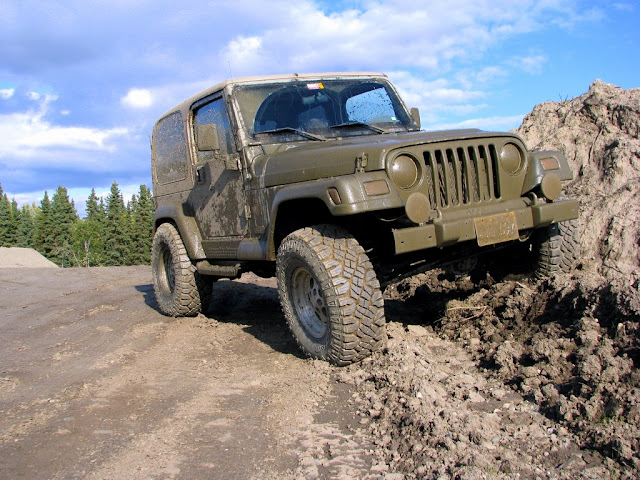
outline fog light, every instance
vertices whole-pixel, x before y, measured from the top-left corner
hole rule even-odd
[[[544,176],[540,185],[541,191],[545,198],[551,201],[556,200],[560,196],[562,189],[562,185],[561,181],[558,176],[553,173],[549,173]]]
[[[423,224],[428,220],[431,213],[431,206],[428,197],[423,194],[418,192],[413,192],[406,201],[405,210],[408,218],[413,222],[417,224]]]

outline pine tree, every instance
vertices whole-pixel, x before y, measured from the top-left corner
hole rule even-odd
[[[66,267],[72,266],[79,263],[74,257],[73,240],[73,234],[78,218],[73,202],[69,199],[66,187],[59,186],[52,198],[50,214],[51,219],[52,242],[50,255],[49,259],[61,266]]]
[[[76,228],[74,232],[74,246],[77,258],[81,259],[82,265],[87,267],[92,266],[99,266],[105,264],[105,255],[104,234],[106,215],[102,199],[99,200],[93,188],[86,204],[86,212],[87,214],[83,220],[77,222]]]
[[[106,202],[92,190],[86,204],[86,217],[80,220],[65,187],[59,186],[51,199],[46,191],[39,207],[35,205],[19,208],[16,201],[9,201],[0,184],[0,246],[35,247],[39,252],[59,265],[64,266],[82,265],[87,266],[149,264],[153,230],[154,202],[150,189],[142,184],[138,193],[126,205],[115,181]]]
[[[110,193],[106,203],[106,220],[104,232],[105,256],[105,265],[125,265],[129,264],[130,233],[128,216],[121,193],[116,182],[113,182]]]
[[[40,208],[34,218],[34,241],[33,239],[34,248],[40,253],[49,259],[51,249],[52,235],[50,214],[51,204],[47,191],[45,191],[43,199],[41,202]]]
[[[131,211],[131,228],[132,250],[131,264],[150,264],[150,253],[153,233],[154,203],[150,189],[145,185],[141,185],[138,197],[134,195],[130,203]]]
[[[95,189],[92,188],[91,192],[86,204],[86,218],[92,220],[103,222],[106,217],[105,209],[103,199],[98,197],[95,192]]]
[[[27,248],[33,247],[34,220],[33,222],[34,214],[33,209],[26,205],[24,205],[20,211],[16,236],[16,246]]]
[[[8,197],[3,191],[0,184],[0,246],[9,247],[13,245],[15,228],[13,219],[12,218],[11,203],[8,198]]]
[[[19,224],[20,213],[17,202],[14,198],[10,203],[11,213],[10,213],[9,236],[8,240],[11,246],[16,246],[17,240],[18,222]]]

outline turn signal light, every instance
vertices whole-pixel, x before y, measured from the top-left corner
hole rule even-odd
[[[335,205],[340,205],[341,203],[341,199],[338,191],[335,187],[331,187],[327,189],[328,194],[332,201]]]
[[[558,170],[560,167],[558,160],[554,157],[548,157],[540,160],[540,163],[543,169],[543,170],[547,171],[552,170]]]
[[[390,191],[387,182],[384,180],[374,180],[376,181],[371,181],[363,183],[365,191],[368,196],[372,196],[383,195],[390,193]]]

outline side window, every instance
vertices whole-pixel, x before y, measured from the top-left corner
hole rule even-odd
[[[158,121],[154,129],[153,138],[153,159],[155,167],[156,178],[159,184],[165,184],[186,179],[188,172],[188,154],[181,113],[177,111]]]
[[[355,121],[367,123],[397,123],[398,121],[392,102],[385,88],[379,87],[351,97],[347,100],[345,106],[349,121]]]
[[[222,98],[219,98],[199,108],[195,113],[195,125],[216,123],[220,148],[220,154],[226,155],[234,152],[229,121],[226,111],[224,102]]]

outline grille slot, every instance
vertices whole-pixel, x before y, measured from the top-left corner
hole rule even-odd
[[[441,208],[453,207],[492,200],[500,198],[497,155],[494,145],[479,145],[477,146],[459,147],[455,149],[437,149],[424,151],[423,157],[425,162],[425,181],[431,205]]]

